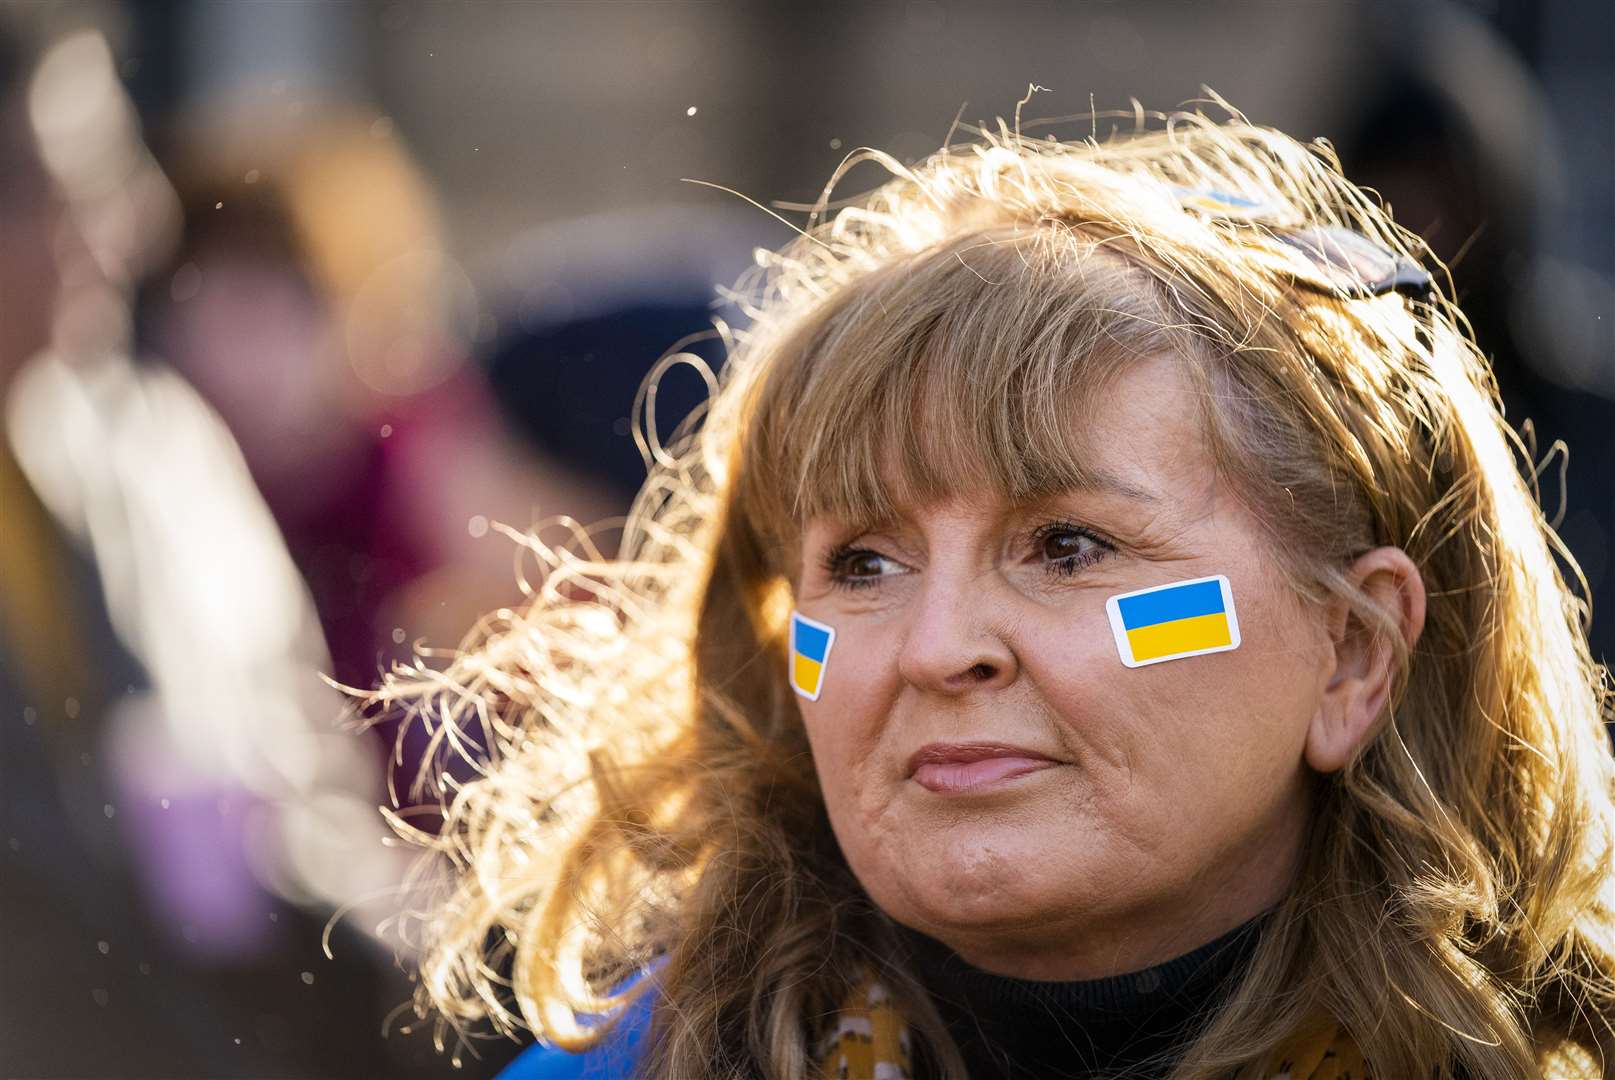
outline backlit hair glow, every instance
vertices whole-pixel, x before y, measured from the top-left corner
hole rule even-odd
[[[1343,568],[1353,555],[1383,543],[1406,549],[1428,588],[1427,624],[1372,735],[1345,770],[1318,778],[1318,814],[1295,889],[1278,907],[1241,982],[1170,1074],[1174,1080],[1255,1074],[1265,1054],[1319,1008],[1342,1021],[1379,1077],[1609,1075],[1615,948],[1611,861],[1615,775],[1604,726],[1608,676],[1587,654],[1585,583],[1538,506],[1531,451],[1500,414],[1494,381],[1444,278],[1433,296],[1339,299],[1295,287],[1274,257],[1274,228],[1341,225],[1437,270],[1424,245],[1343,175],[1327,142],[1306,144],[1228,113],[1145,114],[1105,137],[1060,141],[999,122],[910,165],[867,147],[848,156],[796,236],[725,291],[748,315],[744,330],[719,323],[729,355],[703,413],[663,443],[643,420],[661,370],[691,360],[671,351],[641,394],[638,428],[652,471],[624,528],[619,561],[598,559],[575,524],[510,535],[540,567],[521,609],[495,612],[451,654],[394,672],[364,700],[429,727],[441,750],[479,763],[473,782],[444,784],[441,756],[410,795],[442,795],[447,823],[439,835],[418,834],[396,813],[397,831],[422,846],[418,1013],[460,1030],[531,1031],[572,1049],[599,1037],[577,1018],[622,1003],[607,991],[652,955],[667,955],[647,1077],[813,1076],[817,1029],[866,964],[891,985],[940,1073],[963,1080],[959,1056],[902,957],[891,921],[868,900],[834,844],[786,672],[784,635],[802,522],[818,512],[874,521],[900,503],[987,488],[1017,499],[1093,481],[1082,446],[1085,410],[1134,358],[1170,355],[1198,389],[1214,463],[1262,524],[1288,582],[1311,602],[1346,595],[1369,624],[1390,631],[1390,617],[1353,592]],[[1228,191],[1268,208],[1264,216],[1205,213],[1180,198],[1182,188]],[[890,173],[876,190],[831,202],[845,172],[868,160]]]

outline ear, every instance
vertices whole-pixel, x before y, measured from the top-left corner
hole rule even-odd
[[[1342,598],[1334,598],[1327,608],[1327,623],[1334,664],[1306,737],[1305,756],[1310,767],[1325,773],[1342,769],[1365,739],[1387,704],[1396,673],[1396,650],[1383,629],[1363,621]],[[1415,563],[1397,547],[1379,547],[1357,558],[1347,570],[1353,583],[1365,598],[1391,615],[1408,652],[1412,650],[1423,629],[1426,603],[1424,584]]]

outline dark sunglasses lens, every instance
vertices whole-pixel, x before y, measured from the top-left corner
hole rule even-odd
[[[1328,286],[1349,297],[1376,296],[1394,290],[1417,296],[1427,295],[1433,285],[1433,279],[1422,267],[1383,248],[1358,232],[1338,227],[1311,227],[1303,229],[1276,232],[1277,238],[1292,246],[1308,258]]]

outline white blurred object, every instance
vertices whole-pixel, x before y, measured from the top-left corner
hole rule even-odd
[[[203,947],[244,939],[234,924],[258,908],[263,888],[306,908],[351,910],[353,921],[379,943],[383,923],[398,909],[397,888],[408,862],[377,810],[386,793],[381,760],[368,739],[337,727],[344,700],[319,679],[332,667],[312,601],[226,424],[191,385],[169,369],[136,365],[128,355],[128,289],[170,246],[181,224],[178,198],[140,138],[138,122],[102,33],[92,29],[65,35],[47,51],[30,82],[29,111],[42,157],[69,201],[94,265],[66,265],[54,351],[38,356],[18,374],[5,404],[5,431],[21,468],[47,508],[94,560],[114,631],[151,678],[151,693],[125,696],[107,719],[106,757],[131,805],[122,822],[144,857],[133,860],[149,889],[181,921],[187,942]],[[248,909],[233,920],[231,905]]]
[[[45,52],[29,84],[29,113],[43,160],[67,197],[101,273],[114,286],[126,288],[177,238],[181,212],[174,190],[141,139],[137,115],[117,75],[111,50],[99,30],[84,30],[64,36]]]
[[[343,700],[318,679],[331,666],[311,599],[224,423],[188,384],[167,369],[141,367],[116,354],[69,364],[47,352],[19,373],[7,405],[6,426],[19,464],[51,513],[94,557],[114,630],[150,676],[155,700],[117,712],[107,745],[127,787],[153,794],[166,786],[176,801],[193,792],[239,791],[247,805],[237,832],[264,884],[291,902],[328,909],[354,905],[354,921],[379,941],[379,924],[399,906],[392,892],[406,868],[407,855],[382,843],[389,833],[376,810],[385,797],[380,760],[367,741],[336,726]]]

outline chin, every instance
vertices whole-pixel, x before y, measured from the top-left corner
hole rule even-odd
[[[1082,894],[1067,882],[1039,880],[1028,876],[1024,860],[978,855],[962,859],[934,858],[917,874],[870,893],[874,899],[897,920],[934,936],[939,932],[965,933],[1020,928],[1068,917],[1073,907],[1083,907]]]

